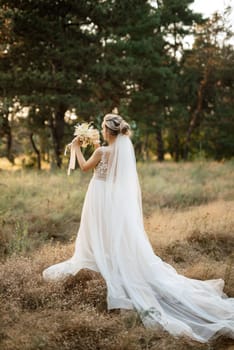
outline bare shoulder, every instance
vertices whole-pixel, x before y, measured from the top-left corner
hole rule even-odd
[[[98,155],[101,155],[106,153],[110,151],[109,146],[101,146],[97,148],[94,152],[95,153]]]
[[[101,147],[96,148],[94,152],[93,151],[93,156],[97,157],[101,157],[103,153],[103,146],[99,146]]]
[[[110,152],[111,150],[111,148],[108,144],[107,146],[103,146],[99,147],[101,150],[101,152],[106,153]]]

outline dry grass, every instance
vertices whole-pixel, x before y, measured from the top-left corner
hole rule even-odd
[[[140,349],[161,350],[233,350],[233,342],[229,339],[221,338],[209,344],[202,344],[186,339],[172,337],[162,330],[155,331],[144,328],[135,312],[106,311],[106,285],[100,274],[84,270],[60,283],[46,283],[42,280],[41,273],[44,268],[52,264],[69,258],[73,254],[75,236],[78,228],[80,212],[89,177],[78,173],[70,178],[63,174],[44,173],[40,175],[35,173],[16,172],[14,176],[9,173],[3,173],[0,181],[2,185],[1,218],[3,224],[0,239],[2,250],[2,260],[0,267],[0,350],[74,350],[95,350],[136,350]],[[180,165],[168,164],[155,166],[139,165],[141,179],[143,183],[143,197],[146,201],[145,214],[145,227],[156,253],[186,276],[199,279],[220,278],[225,279],[225,292],[230,296],[234,296],[233,243],[233,215],[234,203],[231,192],[232,174],[232,164],[206,164],[202,170],[199,164]],[[199,201],[197,193],[192,207],[193,196],[199,186],[203,186],[204,193]],[[179,191],[185,192],[187,187],[188,192],[186,201],[178,202]],[[167,179],[173,182],[174,186],[165,184]],[[193,174],[203,174],[203,183],[199,177]],[[210,178],[215,178],[217,182],[209,183]],[[82,191],[76,190],[82,187]],[[52,235],[56,236],[51,240]]]
[[[233,211],[234,213],[234,201],[218,201],[208,204],[190,208],[182,211],[178,211],[170,209],[157,211],[145,220],[145,224],[146,230],[149,234],[150,239],[156,253],[189,277],[201,279],[224,278],[226,282],[225,287],[225,291],[230,295],[234,296],[234,236],[233,232],[234,222]]]

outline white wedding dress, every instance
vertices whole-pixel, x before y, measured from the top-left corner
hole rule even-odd
[[[128,136],[119,135],[114,143],[110,146],[98,148],[102,155],[101,162],[97,165],[87,191],[83,207],[80,226],[77,237],[73,256],[68,260],[49,267],[42,272],[45,280],[57,280],[62,279],[69,275],[75,275],[81,268],[87,268],[101,273],[106,282],[107,288],[107,301],[108,309],[119,308],[137,310],[145,326],[157,329],[159,325],[175,336],[184,335],[201,342],[206,342],[212,337],[223,334],[234,338],[234,298],[228,298],[223,292],[224,281],[220,279],[203,281],[187,278],[177,273],[173,267],[163,261],[155,254],[144,230],[141,203],[141,196],[136,167],[135,155],[131,141]]]

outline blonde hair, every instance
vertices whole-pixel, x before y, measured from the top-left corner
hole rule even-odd
[[[104,124],[105,126],[112,135],[117,135],[121,133],[121,134],[125,135],[129,135],[130,131],[130,126],[120,115],[114,114],[106,114],[104,117]]]

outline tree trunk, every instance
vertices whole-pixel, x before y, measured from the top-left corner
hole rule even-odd
[[[62,144],[64,133],[65,122],[64,119],[64,115],[67,109],[65,105],[61,103],[58,107],[58,109],[54,112],[52,114],[50,118],[50,126],[52,135],[54,150],[55,159],[57,167],[61,169],[62,163]]]
[[[14,157],[12,153],[12,136],[11,127],[9,123],[8,116],[7,116],[3,118],[3,123],[2,128],[3,126],[3,130],[2,134],[4,135],[5,134],[7,138],[6,149],[6,156],[9,161],[14,165],[15,164],[14,159]]]
[[[144,161],[147,161],[149,158],[149,151],[148,146],[149,134],[147,133],[145,137],[143,143],[142,141],[142,146],[141,153]]]
[[[33,148],[37,156],[37,166],[38,170],[41,170],[41,154],[39,150],[36,146],[35,142],[33,138],[33,133],[30,133],[30,140]]]
[[[15,164],[14,157],[12,153],[12,137],[11,130],[10,128],[7,134],[7,157],[10,162],[14,165]]]
[[[180,157],[180,143],[178,133],[176,129],[175,131],[175,137],[174,152],[174,159],[177,163],[179,161]]]
[[[209,69],[207,68],[206,68],[204,73],[204,77],[200,83],[198,90],[197,97],[197,103],[196,107],[192,113],[191,118],[186,135],[186,137],[184,145],[183,155],[183,159],[186,160],[188,159],[189,149],[192,134],[197,126],[199,126],[199,125],[201,121],[200,115],[202,110],[202,105],[204,93],[205,88],[208,82],[209,73]]]
[[[156,126],[156,134],[157,150],[157,157],[159,162],[164,161],[164,152],[165,154],[164,148],[164,144],[162,135],[162,131],[160,126]]]

